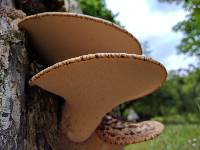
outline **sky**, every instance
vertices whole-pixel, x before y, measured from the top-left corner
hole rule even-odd
[[[115,14],[119,13],[116,19],[120,21],[121,24],[141,42],[148,41],[148,47],[151,52],[150,56],[164,65],[168,71],[177,69],[182,68],[186,68],[190,64],[195,64],[195,57],[187,57],[181,53],[178,56],[176,48],[184,34],[177,32],[172,31],[172,27],[177,24],[177,22],[181,21],[186,17],[186,13],[181,7],[174,4],[160,3],[156,0],[106,0],[106,4],[109,9]]]

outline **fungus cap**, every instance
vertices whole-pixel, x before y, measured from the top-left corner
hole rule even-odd
[[[128,144],[132,144],[145,141],[150,140],[156,137],[161,134],[164,129],[164,125],[156,121],[145,121],[137,123],[134,123],[121,120],[119,118],[109,114],[106,114],[102,120],[101,123],[96,130],[86,141],[79,143],[77,143],[73,142],[66,137],[66,135],[61,132],[60,149],[81,150],[94,150],[94,148],[100,150],[122,150],[124,146]]]
[[[149,58],[140,55],[120,53],[100,53],[96,54],[90,54],[66,60],[47,68],[36,75],[30,80],[30,85],[36,85],[44,89],[62,97],[67,101],[68,107],[64,112],[62,125],[65,132],[72,141],[79,142],[86,140],[94,131],[101,121],[102,117],[113,108],[126,101],[136,99],[144,96],[152,92],[160,86],[165,81],[167,74],[165,68],[159,63]]]
[[[150,140],[158,136],[162,133],[164,129],[164,125],[162,123],[155,121],[145,121],[137,123],[134,123],[121,120],[111,117],[113,116],[106,115],[97,129],[96,132],[100,139],[108,143],[113,144],[122,145],[133,144],[145,141]]]
[[[32,46],[38,52],[39,56],[45,60],[50,64],[52,64],[71,58],[92,53],[119,53],[117,52],[125,53],[129,53],[140,54],[142,53],[140,44],[136,38],[124,29],[108,21],[101,19],[85,15],[72,13],[54,12],[48,12],[34,15],[26,17],[18,24],[19,28],[25,30],[30,38]]]

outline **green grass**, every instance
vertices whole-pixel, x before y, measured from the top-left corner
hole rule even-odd
[[[169,124],[164,127],[166,127],[165,130],[160,136],[153,140],[145,142],[127,146],[125,149],[126,150],[200,150],[200,124],[189,124],[183,123],[185,124]]]

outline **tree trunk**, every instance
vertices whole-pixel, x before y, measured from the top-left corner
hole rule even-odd
[[[50,0],[47,2],[40,0],[16,0],[15,3],[11,0],[0,0],[0,70],[1,68],[0,77],[0,149],[5,150],[14,149],[12,150],[24,149],[33,150],[31,149],[46,150],[59,149],[59,128],[61,113],[61,108],[63,101],[61,98],[36,87],[30,87],[27,82],[30,78],[33,75],[45,68],[43,64],[31,48],[32,47],[25,47],[25,37],[23,33],[18,30],[17,25],[18,21],[26,15],[23,12],[15,9],[17,7],[24,11],[28,14],[32,14],[45,11],[59,10],[63,10],[63,5],[66,7],[68,11],[81,11],[71,0],[65,0],[65,4],[62,2],[57,2]],[[50,2],[54,2],[51,6]]]

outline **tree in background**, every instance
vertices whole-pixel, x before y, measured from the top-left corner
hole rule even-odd
[[[85,14],[101,18],[108,20],[114,23],[121,24],[116,19],[117,14],[113,14],[111,10],[109,10],[106,6],[105,0],[78,0],[80,4],[81,9],[84,15]]]
[[[183,34],[184,32],[184,37],[181,42],[178,48],[180,52],[195,56],[200,57],[200,27],[199,29],[200,23],[200,1],[198,0],[158,0],[161,2],[175,3],[178,5],[182,5],[185,10],[187,11],[187,15],[185,19],[177,24],[174,28],[173,27],[174,31],[181,31]]]

